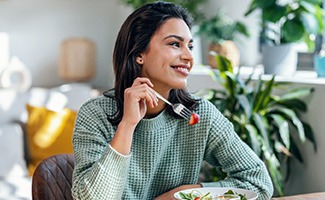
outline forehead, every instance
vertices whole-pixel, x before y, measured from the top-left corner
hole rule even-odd
[[[177,18],[172,18],[167,20],[157,29],[157,30],[153,36],[156,37],[165,37],[169,35],[176,35],[184,38],[185,39],[192,39],[192,35],[190,30],[184,20]]]

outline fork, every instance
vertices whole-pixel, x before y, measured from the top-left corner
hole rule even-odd
[[[163,101],[172,107],[173,111],[180,116],[187,120],[189,120],[191,117],[192,111],[191,111],[182,104],[180,103],[173,104],[166,99],[157,92],[155,91],[156,96]]]

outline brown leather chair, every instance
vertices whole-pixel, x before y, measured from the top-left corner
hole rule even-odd
[[[32,182],[32,200],[59,200],[64,199],[68,200],[73,199],[71,195],[72,177],[73,170],[75,163],[75,159],[73,154],[58,154],[45,159],[38,165],[33,175]]]

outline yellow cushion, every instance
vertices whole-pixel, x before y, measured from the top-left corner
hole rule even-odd
[[[72,136],[74,127],[74,123],[76,118],[76,111],[71,110],[67,108],[63,109],[59,112],[56,112],[49,110],[45,107],[37,107],[27,104],[26,107],[28,112],[27,129],[27,142],[29,153],[29,161],[28,166],[29,174],[32,175],[37,165],[44,159],[52,155],[63,153],[73,153],[72,140]]]

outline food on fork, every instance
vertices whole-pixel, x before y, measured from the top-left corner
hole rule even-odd
[[[200,116],[198,114],[194,113],[192,113],[190,118],[189,125],[194,125],[198,123],[200,119]]]
[[[184,106],[183,104],[179,103],[173,104],[166,99],[157,92],[155,90],[155,93],[159,99],[163,100],[166,103],[172,107],[175,113],[187,120],[189,119],[189,125],[193,125],[197,123],[199,123],[198,122],[200,118],[198,114],[194,113]]]

